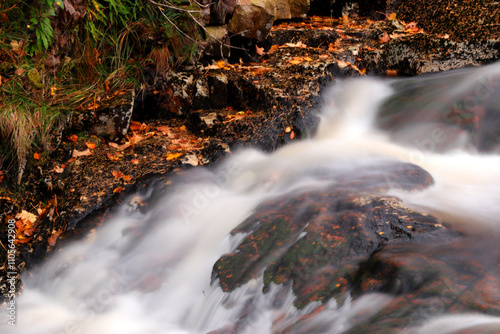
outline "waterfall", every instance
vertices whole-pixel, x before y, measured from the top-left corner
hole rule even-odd
[[[65,248],[35,270],[32,276],[24,276],[25,289],[17,302],[17,322],[14,328],[2,320],[1,333],[45,334],[68,333],[134,334],[139,333],[204,333],[225,328],[241,333],[340,333],[350,330],[363,312],[364,320],[380,311],[396,297],[375,292],[355,299],[348,297],[342,305],[330,300],[324,304],[314,302],[301,309],[294,307],[294,296],[289,285],[274,285],[264,294],[262,278],[254,279],[230,293],[222,291],[217,280],[212,281],[212,267],[220,256],[234,250],[246,235],[229,233],[254,211],[259,203],[302,189],[320,188],[328,185],[328,175],[386,161],[401,161],[419,165],[433,176],[435,184],[422,192],[390,191],[408,206],[436,216],[470,236],[496,235],[500,221],[500,158],[497,147],[484,141],[485,136],[476,130],[468,132],[456,126],[473,126],[478,122],[473,116],[487,112],[487,107],[500,109],[500,64],[419,78],[388,80],[362,78],[340,81],[326,93],[319,128],[313,137],[288,145],[268,154],[252,149],[241,150],[214,169],[195,168],[182,178],[182,184],[161,198],[145,213],[136,212],[124,203],[116,215],[99,229],[92,240],[81,240]],[[456,333],[470,328],[487,333],[500,330],[500,317],[469,314],[442,316],[410,330],[415,333]],[[494,130],[500,119],[486,118],[487,123],[477,125]],[[392,115],[405,112],[409,114],[407,122],[395,123]],[[449,119],[439,124],[432,118],[443,109]],[[458,124],[456,120],[468,107],[467,124]],[[149,192],[133,195],[143,200],[153,195]],[[415,100],[400,99],[411,93]]]

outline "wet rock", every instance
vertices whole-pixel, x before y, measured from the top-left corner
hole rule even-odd
[[[429,241],[446,239],[456,234],[441,225],[435,217],[419,213],[402,205],[397,198],[380,194],[392,188],[416,191],[432,184],[432,179],[427,172],[414,165],[398,163],[382,163],[377,166],[372,166],[369,172],[364,166],[328,175],[328,179],[337,182],[322,191],[309,191],[272,200],[259,206],[254,214],[232,232],[249,234],[233,253],[224,255],[214,266],[214,273],[225,291],[230,291],[252,279],[264,275],[265,290],[270,283],[282,284],[293,282],[293,290],[297,298],[296,305],[302,307],[313,301],[326,301],[332,297],[338,298],[355,283],[354,277],[362,261],[366,260],[376,250],[389,243],[400,241]]]
[[[491,315],[500,316],[500,273],[498,265],[500,250],[497,242],[493,240],[460,239],[452,242],[432,244],[390,244],[374,254],[362,267],[356,279],[358,284],[354,290],[355,298],[361,294],[369,292],[381,292],[388,293],[396,297],[386,308],[364,324],[358,325],[347,333],[396,333],[405,328],[417,326],[430,318],[444,314],[485,312]],[[489,252],[483,252],[487,244]]]
[[[95,134],[104,135],[114,139],[122,139],[127,133],[133,113],[135,98],[135,90],[130,90],[121,95],[113,96],[96,104],[93,108],[77,111],[74,115],[71,121],[71,126],[74,131],[89,130]]]
[[[382,128],[391,132],[396,140],[415,147],[423,151],[438,152],[444,152],[459,148],[487,152],[498,151],[500,147],[500,125],[498,121],[500,114],[500,72],[496,64],[481,68],[478,73],[466,70],[451,72],[436,76],[422,78],[418,85],[405,80],[398,81],[394,86],[396,93],[382,105],[378,125]],[[457,81],[463,83],[460,87],[456,88]],[[440,101],[432,103],[428,101]]]

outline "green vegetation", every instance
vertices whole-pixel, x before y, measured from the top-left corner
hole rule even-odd
[[[176,0],[141,1],[143,0],[5,0],[0,5],[0,171],[6,174],[11,183],[19,183],[25,165],[34,150],[41,152],[50,152],[55,149],[61,129],[75,110],[86,111],[86,105],[106,95],[122,89],[136,87],[143,81],[141,73],[147,66],[159,73],[164,73],[169,69],[197,59],[200,34],[198,22],[200,11],[199,5],[189,5]]]

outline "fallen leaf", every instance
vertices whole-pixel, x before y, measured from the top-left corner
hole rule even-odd
[[[267,52],[265,52],[263,46],[262,48],[257,46],[258,45],[255,45],[255,49],[257,54],[259,55],[263,55]]]
[[[290,139],[294,139],[295,137],[295,132],[293,131],[291,131],[290,135]]]
[[[15,70],[14,74],[16,75],[20,75],[26,72],[27,71],[23,68],[19,68]]]
[[[62,230],[54,231],[56,230],[54,230],[51,235],[48,239],[48,242],[50,246],[54,246],[56,243],[56,241],[61,234],[62,234]]]
[[[285,43],[284,45],[288,47],[295,47],[304,48],[308,46],[301,41],[300,41],[296,43]]]
[[[54,172],[57,173],[63,173],[64,171],[64,167],[56,166],[54,168]]]
[[[95,149],[96,145],[97,144],[93,143],[85,142],[85,145],[90,149]]]
[[[78,135],[76,134],[71,135],[69,138],[68,136],[68,140],[72,141],[73,142],[77,142],[78,140]]]
[[[386,75],[389,76],[397,76],[398,74],[397,75],[397,70],[393,70],[389,69],[386,71]]]
[[[396,13],[390,13],[390,15],[388,17],[389,21],[390,19],[391,21],[396,19],[397,15]]]
[[[226,67],[226,62],[223,60],[221,60],[216,63],[217,67],[221,69],[225,67]]]
[[[188,164],[193,166],[197,166],[199,162],[198,161],[198,157],[193,154],[189,154],[184,157],[181,162],[184,164]]]
[[[0,172],[0,183],[3,183],[5,176],[5,172],[1,171]]]
[[[342,23],[345,24],[349,23],[349,16],[346,14],[345,13],[342,17]]]
[[[127,182],[129,182],[132,178],[132,176],[123,174],[123,172],[119,171],[112,170],[112,174],[116,179],[120,179],[120,178]]]
[[[274,53],[275,52],[279,49],[279,45],[274,44],[276,45],[272,45],[270,49],[269,49],[267,53],[270,54]]]
[[[105,80],[104,83],[105,87],[105,91],[108,92],[110,91],[109,81],[107,80]]]
[[[39,153],[35,152],[34,155],[34,159],[36,160],[40,160],[41,156]]]
[[[390,41],[390,36],[386,33],[388,32],[384,32],[382,36],[379,37],[379,41],[382,43],[386,43]]]
[[[301,57],[293,57],[293,58],[289,60],[290,64],[295,65],[299,64],[303,62],[303,58]]]
[[[292,131],[291,127],[289,126],[285,128],[285,133],[288,133]]]
[[[188,130],[187,129],[185,125],[184,125],[180,127],[179,130],[184,132]]]
[[[120,160],[121,157],[122,156],[116,153],[106,153],[107,157],[112,161],[116,161]]]
[[[167,153],[167,155],[165,156],[168,161],[176,159],[183,155],[183,153]]]
[[[75,158],[82,156],[85,156],[92,155],[92,153],[88,147],[85,151],[79,151],[75,149],[74,151],[73,149],[72,157]]]
[[[120,193],[126,189],[123,187],[118,187],[114,189],[113,192],[114,193]]]
[[[33,223],[37,220],[37,216],[25,210],[22,210],[21,213],[16,214],[15,218],[19,220],[22,220],[27,221]]]
[[[129,128],[134,131],[140,130],[143,125],[143,124],[139,123],[141,122],[132,121],[131,120]]]
[[[130,162],[135,165],[138,165],[140,162],[140,160],[138,159],[132,159]]]

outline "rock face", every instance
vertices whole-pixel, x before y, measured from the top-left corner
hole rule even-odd
[[[277,19],[288,19],[296,17],[305,17],[309,9],[309,0],[280,0],[276,1],[266,0],[241,0],[235,7],[233,15],[228,25],[228,29],[232,34],[241,36],[250,39],[261,41],[265,39],[272,26],[273,22]]]
[[[234,253],[223,256],[214,266],[214,273],[225,291],[230,291],[252,279],[264,275],[265,290],[272,283],[281,284],[292,283],[297,307],[303,307],[313,301],[326,301],[332,297],[339,298],[356,283],[354,279],[361,263],[370,257],[373,252],[387,244],[402,241],[417,241],[442,240],[457,234],[442,226],[436,218],[416,212],[402,205],[397,198],[383,195],[390,187],[414,192],[434,183],[428,173],[415,165],[391,162],[373,166],[356,168],[333,175],[336,184],[320,191],[311,191],[272,200],[259,206],[254,214],[233,231],[233,233],[249,233]]]

